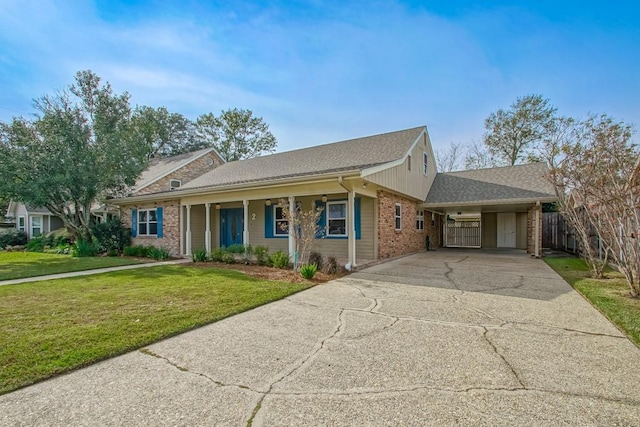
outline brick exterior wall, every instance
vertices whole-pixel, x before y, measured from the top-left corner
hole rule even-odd
[[[132,238],[132,245],[149,245],[168,249],[173,257],[180,257],[180,226],[179,222],[180,216],[180,200],[171,200],[158,203],[151,203],[123,206],[120,211],[120,215],[125,226],[131,229],[132,223],[132,209],[153,209],[159,207],[163,207],[163,237],[159,238],[150,236],[140,236]]]
[[[222,164],[221,160],[214,152],[210,152],[159,180],[135,193],[138,195],[161,192],[170,190],[170,180],[175,179],[181,180],[181,184],[183,185]],[[213,165],[208,165],[209,157],[214,159]]]
[[[527,253],[533,256],[535,253],[535,228],[536,220],[535,213],[537,210],[539,213],[539,218],[538,247],[540,256],[542,256],[542,217],[541,213],[542,209],[541,206],[537,207],[535,206],[528,209],[527,214]]]
[[[431,225],[431,214],[425,210],[424,230],[417,230],[416,226],[417,214],[417,203],[410,199],[385,191],[378,191],[378,258],[387,258],[421,251],[426,249],[426,235],[430,236],[432,248],[438,247],[440,243],[440,237],[439,228],[440,220],[438,215],[435,216],[435,225]],[[402,215],[401,222],[401,230],[395,230],[395,206],[398,202],[401,206]]]

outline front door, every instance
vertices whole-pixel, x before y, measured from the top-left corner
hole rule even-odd
[[[516,248],[516,213],[497,213],[497,247],[508,248]]]
[[[243,212],[243,208],[233,208],[229,209],[220,209],[220,243],[221,247],[227,247],[233,244],[243,244],[243,233],[244,225],[243,221],[244,217]]]

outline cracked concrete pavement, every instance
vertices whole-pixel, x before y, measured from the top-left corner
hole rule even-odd
[[[439,425],[640,425],[640,350],[541,261],[514,252],[440,250],[406,257],[385,263],[142,349],[0,397],[0,425],[248,425]]]

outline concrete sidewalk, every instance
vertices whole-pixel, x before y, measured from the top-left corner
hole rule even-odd
[[[158,262],[145,263],[121,266],[110,267],[72,272],[47,275],[0,281],[0,286],[42,281],[83,276],[105,273],[115,271],[144,268],[166,265],[178,264],[192,262],[188,259],[177,259],[179,260],[174,260]]]
[[[394,260],[307,290],[281,300],[103,362],[0,397],[0,425],[20,426],[69,425],[104,426],[135,425],[173,425],[290,426],[501,425],[609,425],[640,426],[640,351],[542,261],[523,256],[440,250]]]

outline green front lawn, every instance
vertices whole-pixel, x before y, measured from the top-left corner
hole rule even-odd
[[[308,287],[308,284],[276,282],[257,279],[236,271],[171,265],[121,271],[74,278],[0,286],[0,393],[4,393],[52,376],[139,348],[162,339],[284,297]]]
[[[605,273],[606,279],[591,279],[589,270],[583,260],[569,257],[561,258],[544,258],[547,263],[571,285],[582,294],[613,323],[620,329],[635,343],[640,346],[640,299],[630,297],[630,289],[623,276],[615,270]]]
[[[134,264],[141,262],[133,259],[117,257],[90,257],[78,258],[67,255],[61,255],[32,252],[0,252],[0,280],[7,280],[78,271]]]

